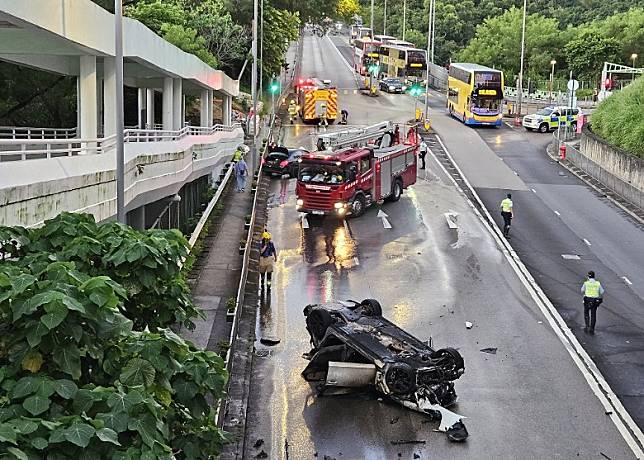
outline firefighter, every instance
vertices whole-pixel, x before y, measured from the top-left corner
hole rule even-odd
[[[291,100],[288,107],[288,111],[289,115],[290,123],[293,124],[299,110],[299,108],[295,100]]]
[[[324,127],[326,131],[326,127],[328,127],[328,120],[327,118],[328,116],[326,103],[322,103],[320,106],[321,112],[321,114],[319,114],[320,121],[319,123],[319,127]]]
[[[259,269],[262,289],[265,285],[269,291],[271,287],[271,281],[273,269],[273,263],[277,261],[277,254],[276,249],[271,239],[271,234],[267,231],[262,232],[262,240],[260,244],[260,258]]]
[[[346,109],[342,109],[341,112],[341,120],[339,124],[346,125],[348,121],[348,112]]]

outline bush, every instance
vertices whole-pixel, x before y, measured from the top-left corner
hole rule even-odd
[[[621,91],[615,93],[600,103],[597,108],[591,116],[592,128],[594,133],[611,143],[633,154],[644,158],[644,77],[639,77],[636,81],[626,87]]]
[[[0,453],[14,458],[83,459],[127,459],[140,458],[171,459],[216,458],[226,437],[215,425],[215,410],[209,403],[221,399],[227,376],[222,359],[213,352],[199,350],[168,329],[157,327],[151,333],[145,319],[128,319],[123,312],[134,316],[137,310],[125,308],[128,300],[159,296],[154,286],[147,288],[133,272],[126,287],[100,272],[120,257],[114,248],[128,248],[129,262],[114,264],[114,272],[138,261],[147,253],[155,253],[158,271],[163,271],[161,260],[171,265],[178,265],[181,242],[173,232],[138,233],[123,226],[113,233],[115,223],[97,226],[90,216],[61,215],[40,229],[0,228],[0,240],[6,248],[0,270]],[[107,233],[108,242],[96,237],[93,247],[87,247],[96,230]],[[106,246],[112,250],[104,262],[96,258]],[[141,249],[145,238],[155,239],[146,249]],[[134,331],[136,321],[145,326],[146,331]],[[173,307],[171,296],[165,305]]]

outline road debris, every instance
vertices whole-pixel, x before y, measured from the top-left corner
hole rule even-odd
[[[493,347],[488,347],[490,348],[486,348],[480,349],[481,352],[491,354],[496,354],[498,349],[499,348]]]
[[[600,456],[601,455],[608,460],[612,460],[611,458],[602,452],[600,452]]]
[[[258,459],[263,459],[268,458],[268,454],[263,450],[254,456]]]
[[[390,424],[394,424],[398,423],[399,419],[399,417],[395,417],[390,420]]]
[[[261,447],[264,443],[264,440],[261,438],[260,438],[254,443],[253,447],[257,449]]]
[[[302,373],[305,380],[321,384],[326,388],[364,388],[371,387],[407,408],[423,413],[440,421],[439,430],[446,433],[450,441],[464,441],[468,434],[462,421],[465,417],[445,409],[455,403],[457,398],[453,382],[464,373],[464,362],[459,352],[453,348],[434,349],[429,343],[422,342],[382,317],[382,308],[377,300],[366,299],[359,303],[352,301],[307,305],[304,310],[307,330],[311,338],[312,350],[306,356],[310,361]],[[397,417],[391,420],[391,425],[399,421]]]
[[[467,329],[471,329],[473,327],[473,323],[468,321],[465,322],[465,326]]]
[[[278,344],[282,341],[279,338],[267,336],[260,339],[260,343],[269,346],[273,346]]]

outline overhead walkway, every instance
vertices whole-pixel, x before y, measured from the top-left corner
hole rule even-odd
[[[77,77],[77,127],[68,129],[0,127],[0,225],[36,225],[62,211],[92,212],[99,221],[115,216],[115,98],[116,94],[114,16],[89,0],[0,0],[0,60],[57,74]],[[126,204],[131,222],[140,227],[145,225],[144,210],[146,205],[175,194],[192,181],[216,173],[243,140],[241,126],[232,124],[232,98],[239,94],[239,82],[166,41],[137,21],[123,18],[124,85],[138,90],[137,111],[137,126],[126,130]],[[185,95],[196,96],[200,102],[200,127],[185,126]],[[154,92],[162,93],[161,121],[155,119]],[[220,105],[219,124],[215,124],[213,113],[215,104]]]

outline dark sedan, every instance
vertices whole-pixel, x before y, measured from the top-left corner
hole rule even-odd
[[[263,171],[270,176],[279,176],[288,175],[291,177],[296,177],[298,169],[298,160],[303,154],[308,153],[305,149],[299,148],[274,147],[263,160]]]
[[[400,79],[396,78],[385,78],[379,82],[379,86],[380,90],[390,93],[402,93],[406,90],[406,86],[404,84]]]

